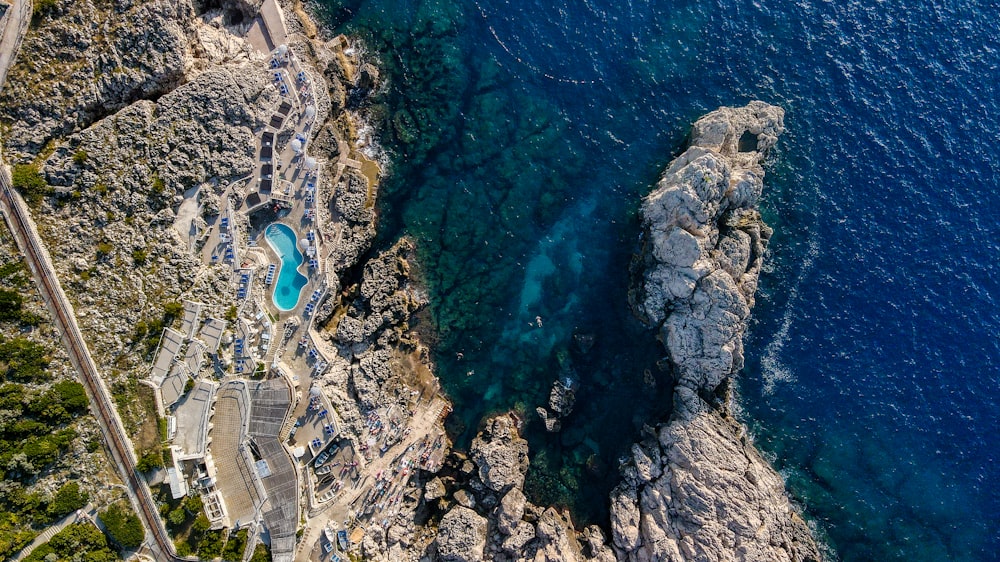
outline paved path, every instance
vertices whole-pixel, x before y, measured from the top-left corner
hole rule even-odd
[[[5,82],[8,70],[14,59],[30,21],[32,13],[32,0],[5,0],[11,5],[4,17],[4,28],[0,34],[0,89]]]
[[[42,533],[35,538],[31,543],[20,551],[12,558],[12,562],[18,562],[28,556],[38,547],[46,543],[55,535],[66,527],[86,517],[92,517],[94,513],[94,508],[92,504],[88,504],[87,506],[68,515],[61,520],[49,527]]]

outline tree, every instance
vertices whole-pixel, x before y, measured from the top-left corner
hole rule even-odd
[[[55,494],[47,509],[50,516],[54,518],[60,518],[73,512],[85,506],[88,500],[88,496],[85,492],[81,492],[78,482],[66,482]]]
[[[151,472],[154,469],[163,467],[162,453],[155,451],[150,451],[143,454],[137,463],[136,467],[140,472],[145,473]]]
[[[177,528],[181,526],[187,518],[187,514],[185,512],[182,508],[177,508],[170,512],[168,516],[168,522],[172,527]]]
[[[230,536],[229,540],[227,541],[222,553],[222,558],[229,562],[241,562],[248,535],[247,529],[240,529],[235,535]]]
[[[114,503],[98,515],[104,524],[110,539],[122,549],[133,549],[141,545],[144,539],[144,530],[140,521],[130,508],[119,503]]]
[[[206,560],[211,560],[221,556],[224,545],[224,539],[221,531],[206,531],[198,547],[198,554],[201,559]]]
[[[43,197],[51,194],[52,190],[41,175],[37,166],[33,164],[18,164],[13,167],[12,174],[12,181],[15,188],[19,190],[26,200],[30,203],[39,203]]]

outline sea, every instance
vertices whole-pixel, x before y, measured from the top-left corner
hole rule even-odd
[[[762,213],[774,229],[746,342],[746,368],[738,377],[736,405],[760,449],[782,475],[832,560],[1000,560],[1000,436],[1000,164],[1000,5],[995,1],[819,0],[320,0],[327,29],[361,38],[358,49],[380,69],[380,87],[369,96],[351,95],[350,108],[374,126],[370,149],[387,168],[380,195],[380,244],[408,235],[419,245],[420,276],[431,303],[414,324],[434,350],[435,369],[456,406],[448,427],[460,448],[468,445],[485,416],[512,409],[524,418],[532,453],[526,489],[531,501],[568,506],[578,524],[608,525],[607,493],[617,482],[619,460],[644,429],[670,416],[671,384],[655,334],[635,320],[628,308],[629,265],[639,234],[637,207],[669,161],[683,150],[693,121],[712,109],[759,99],[784,107],[786,131],[768,159]],[[557,435],[545,432],[536,414],[556,379],[568,379],[578,388],[576,406]]]

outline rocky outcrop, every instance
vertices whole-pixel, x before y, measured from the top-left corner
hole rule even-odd
[[[437,538],[437,549],[439,557],[442,562],[472,562],[482,560],[486,541],[487,520],[471,509],[461,506],[455,506],[442,518]]]
[[[756,451],[740,425],[729,413],[728,388],[730,379],[743,365],[742,341],[753,300],[765,248],[771,233],[755,208],[762,190],[762,161],[783,130],[783,110],[759,101],[742,108],[723,108],[705,116],[694,125],[691,146],[669,166],[654,191],[642,201],[643,245],[632,270],[637,283],[631,298],[637,314],[657,329],[670,357],[677,382],[671,419],[633,448],[630,460],[623,469],[623,482],[613,491],[611,505],[613,542],[621,558],[629,560],[782,561],[820,560],[819,552],[807,526],[786,496],[782,479]]]
[[[479,477],[483,484],[493,491],[498,492],[514,487],[520,488],[523,484],[528,465],[528,448],[527,441],[520,437],[511,419],[507,416],[499,416],[488,421],[484,430],[476,437],[471,446],[470,457],[477,466]]]
[[[6,143],[8,149],[21,153],[37,153],[50,139],[70,134],[140,98],[151,98],[170,90],[184,78],[188,63],[187,50],[192,29],[189,24],[196,14],[189,0],[157,0],[150,2],[121,2],[106,3],[84,0],[79,2],[59,2],[54,10],[44,17],[46,23],[25,38],[21,53],[30,53],[31,59],[14,67],[0,100],[3,120],[12,124]]]

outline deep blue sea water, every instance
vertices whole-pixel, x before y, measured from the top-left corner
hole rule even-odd
[[[635,207],[683,144],[692,121],[712,108],[760,99],[785,107],[787,125],[766,179],[764,215],[776,230],[747,342],[747,367],[739,383],[741,414],[837,557],[844,560],[1000,560],[1000,497],[997,424],[1000,417],[1000,206],[995,203],[1000,168],[995,159],[1000,138],[1000,6],[995,2],[873,2],[525,0],[459,2],[452,0],[325,0],[330,25],[363,36],[372,56],[379,58],[387,84],[367,111],[391,157],[391,175],[383,188],[382,234],[387,240],[406,232],[418,241],[432,303],[423,329],[433,336],[439,373],[456,404],[454,433],[466,440],[484,414],[513,406],[531,418],[555,377],[569,372],[581,382],[580,402],[560,437],[547,436],[532,423],[529,490],[536,500],[571,504],[579,521],[606,522],[604,494],[614,482],[616,459],[644,424],[669,413],[669,385],[655,365],[661,348],[627,311],[628,261],[638,233]],[[585,353],[574,336],[593,335],[595,346]]]

